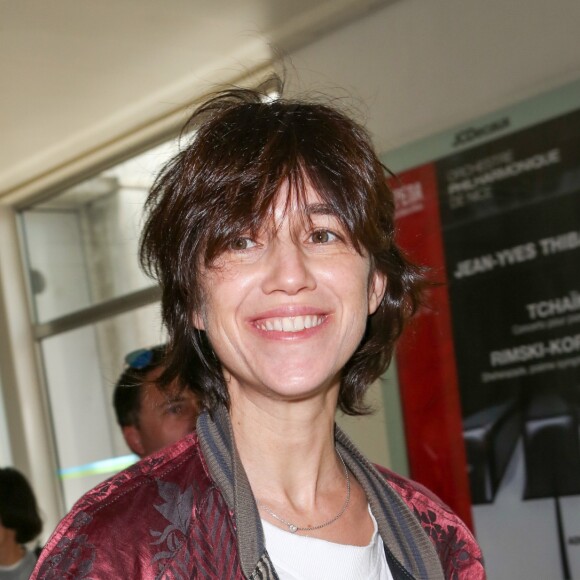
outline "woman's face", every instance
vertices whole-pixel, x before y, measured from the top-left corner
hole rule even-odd
[[[221,361],[229,388],[243,390],[248,397],[262,396],[282,400],[301,400],[339,385],[341,370],[361,341],[366,326],[367,316],[376,310],[384,294],[386,279],[380,274],[370,274],[370,258],[355,251],[339,221],[323,204],[313,187],[307,186],[308,220],[293,202],[286,207],[288,193],[286,185],[280,189],[274,211],[274,224],[269,224],[257,238],[241,237],[204,273],[204,308],[193,317],[195,326],[206,331],[216,354]]]

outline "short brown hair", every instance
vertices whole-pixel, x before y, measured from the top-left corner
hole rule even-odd
[[[369,318],[363,340],[343,370],[338,403],[343,412],[355,415],[367,412],[363,397],[369,385],[385,371],[392,357],[394,345],[408,319],[419,306],[423,278],[421,270],[408,261],[395,243],[394,200],[386,181],[385,169],[375,152],[366,129],[335,107],[322,103],[280,98],[271,99],[260,90],[233,89],[216,94],[194,112],[185,129],[194,131],[193,139],[161,170],[146,202],[146,222],[141,241],[140,258],[145,271],[159,280],[162,290],[162,316],[168,330],[170,343],[166,372],[162,380],[167,382],[178,375],[185,384],[192,385],[203,406],[211,410],[218,403],[229,405],[229,396],[219,363],[204,332],[193,327],[192,316],[202,305],[202,270],[211,266],[216,257],[241,234],[258,231],[269,214],[282,184],[289,183],[291,193],[303,203],[305,184],[309,182],[341,222],[356,250],[369,253],[372,269],[386,275],[388,281],[385,295],[376,313]]]

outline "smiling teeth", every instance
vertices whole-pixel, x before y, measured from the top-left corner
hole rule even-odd
[[[310,315],[305,316],[288,317],[278,318],[271,318],[257,323],[257,327],[261,330],[270,331],[297,332],[320,325],[324,321],[324,316]]]

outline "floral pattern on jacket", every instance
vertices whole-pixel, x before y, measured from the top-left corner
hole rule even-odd
[[[56,529],[42,553],[31,578],[44,580],[129,578],[134,579],[244,579],[237,542],[235,516],[228,506],[220,489],[210,476],[195,433],[170,447],[144,460],[101,484],[81,498]],[[418,519],[437,550],[446,578],[450,580],[481,580],[485,578],[480,550],[467,528],[454,514],[427,490],[380,467],[380,473],[402,498]],[[266,555],[256,565],[254,577],[277,578]]]
[[[449,580],[478,580],[485,577],[482,554],[470,531],[442,501],[426,488],[399,476],[381,467],[377,467],[389,483],[401,496],[412,510],[434,545],[444,568],[445,577]]]

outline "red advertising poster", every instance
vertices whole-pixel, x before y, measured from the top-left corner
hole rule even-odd
[[[397,206],[398,241],[414,261],[430,268],[430,277],[442,283],[429,291],[428,308],[423,308],[399,345],[397,358],[401,396],[405,417],[406,437],[412,477],[424,483],[447,502],[464,520],[468,525],[472,526],[468,485],[465,473],[465,453],[462,445],[449,446],[449,441],[456,441],[462,431],[458,384],[453,347],[448,291],[444,283],[446,279],[435,164],[427,164],[403,173],[391,183]],[[419,383],[424,387],[415,388]]]
[[[399,172],[391,184],[395,192],[400,242],[414,260],[431,267],[431,277],[438,283],[396,355],[411,475],[435,491],[474,528],[483,549],[490,578],[580,579],[580,110],[569,110],[519,126],[509,112],[452,133],[451,149],[429,161]]]

